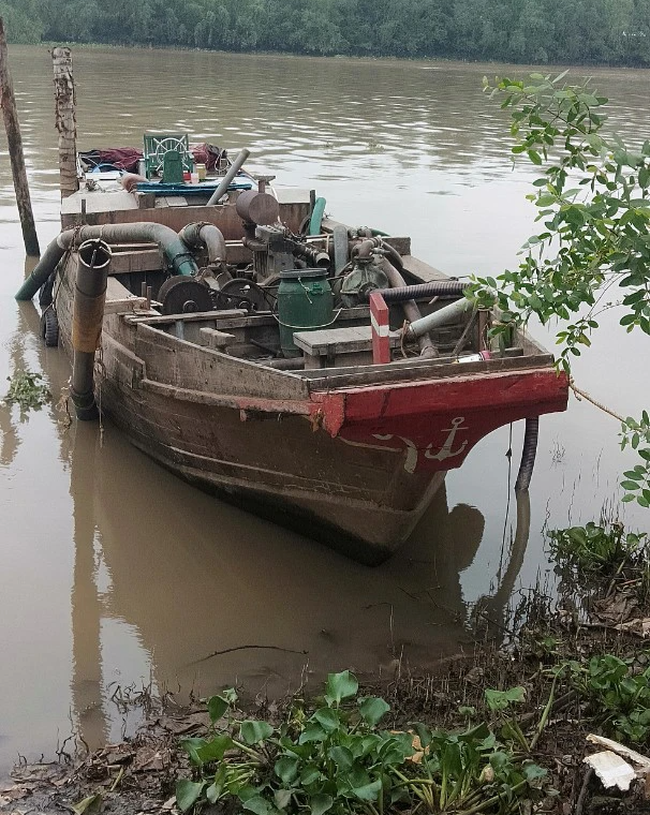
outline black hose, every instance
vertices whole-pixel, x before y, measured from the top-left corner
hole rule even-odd
[[[461,296],[467,287],[466,283],[459,281],[446,280],[444,281],[436,281],[428,283],[384,289],[379,291],[386,302],[400,302],[421,297],[448,296]]]
[[[525,434],[521,460],[515,486],[515,493],[528,491],[530,484],[534,467],[537,449],[539,425],[539,416],[526,418]]]

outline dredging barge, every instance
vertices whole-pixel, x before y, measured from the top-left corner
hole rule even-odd
[[[463,286],[412,256],[409,238],[350,228],[324,216],[324,202],[308,192],[270,187],[272,176],[253,177],[244,172],[245,150],[232,163],[221,153],[204,178],[186,174],[196,169],[185,138],[157,135],[158,141],[174,138],[172,145],[156,151],[157,166],[143,150],[142,176],[125,174],[120,167],[81,168],[77,190],[62,200],[62,233],[48,248],[16,297],[30,300],[39,289],[45,341],[62,347],[73,359],[72,394],[79,419],[95,418],[98,405],[139,449],[187,481],[314,538],[366,564],[381,563],[408,537],[450,469],[460,467],[474,445],[489,432],[508,423],[566,409],[567,380],[556,372],[551,355],[522,333],[514,332],[508,347],[489,348],[490,313],[474,311],[462,294]]]

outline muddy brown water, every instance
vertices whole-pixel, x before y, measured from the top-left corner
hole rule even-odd
[[[315,543],[217,501],[185,485],[136,452],[112,426],[65,425],[55,405],[21,421],[16,409],[0,408],[0,776],[20,755],[47,756],[76,728],[91,745],[119,735],[125,722],[110,699],[117,686],[202,693],[239,682],[251,693],[279,694],[308,676],[314,684],[330,669],[391,673],[397,662],[427,668],[443,655],[471,646],[467,605],[485,597],[497,619],[525,586],[553,580],[543,544],[542,527],[589,520],[617,498],[617,476],[627,462],[618,451],[616,421],[574,399],[567,415],[544,417],[530,504],[530,536],[523,511],[517,531],[515,502],[509,502],[508,428],[493,434],[474,449],[461,471],[454,471],[410,540],[390,562],[374,570],[361,567]],[[270,168],[284,185],[317,189],[338,219],[413,236],[415,254],[452,274],[493,273],[515,262],[517,249],[532,230],[534,211],[524,198],[532,175],[528,167],[511,168],[502,116],[481,94],[481,76],[506,70],[498,66],[233,55],[146,50],[79,49],[75,53],[80,147],[140,145],[144,130],[188,131],[192,139],[252,150],[251,168]],[[57,400],[70,373],[60,351],[41,347],[36,309],[13,300],[26,268],[5,145],[0,162],[0,383],[19,368],[42,372]],[[10,54],[41,247],[58,232],[58,177],[50,60],[46,48],[13,47]],[[579,385],[620,413],[633,414],[649,403],[643,339],[620,335],[612,313],[588,356],[575,367]],[[614,123],[629,139],[640,140],[649,134],[648,72],[596,70],[593,83],[612,98]],[[623,518],[633,526],[647,525],[647,513],[628,505]],[[515,425],[512,443],[516,462],[524,428]],[[514,552],[502,551],[504,538],[516,537]]]

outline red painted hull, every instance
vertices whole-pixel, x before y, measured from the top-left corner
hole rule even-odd
[[[332,436],[336,436],[352,444],[391,451],[404,458],[404,468],[410,473],[435,472],[460,467],[473,446],[482,438],[497,428],[513,421],[552,412],[564,411],[567,403],[567,376],[550,369],[533,369],[508,373],[461,376],[449,379],[356,388],[312,394],[312,414]]]

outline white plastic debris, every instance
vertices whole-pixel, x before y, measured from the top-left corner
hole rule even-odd
[[[634,768],[617,754],[607,750],[584,757],[584,762],[594,770],[605,788],[617,787],[620,791],[628,791],[632,781],[637,777]]]

